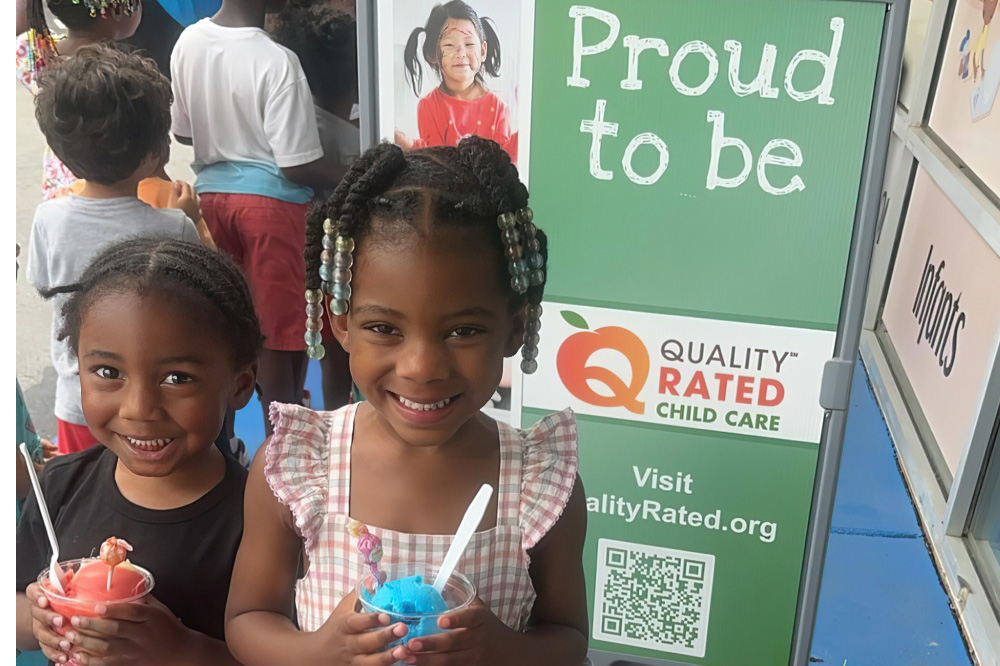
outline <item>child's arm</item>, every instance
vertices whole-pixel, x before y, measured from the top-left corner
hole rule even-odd
[[[246,487],[244,533],[235,563],[226,612],[226,636],[235,656],[247,666],[279,664],[323,663],[328,665],[361,664],[368,666],[387,666],[406,656],[405,648],[397,648],[393,651],[378,652],[388,643],[405,634],[405,626],[400,624],[369,633],[373,629],[388,624],[389,616],[354,613],[356,598],[353,593],[341,602],[324,625],[315,632],[301,632],[290,619],[294,602],[294,592],[302,544],[294,529],[291,513],[273,494],[264,476],[267,440],[254,459]]]
[[[282,174],[292,182],[311,188],[317,192],[335,188],[346,173],[348,165],[333,165],[321,158],[309,163],[291,167],[281,167]]]
[[[467,609],[444,616],[439,622],[440,628],[463,629],[414,639],[407,645],[414,654],[416,664],[477,666],[517,664],[521,666],[577,666],[585,661],[587,649],[588,623],[585,579],[582,564],[582,554],[586,530],[586,505],[582,483],[577,477],[572,494],[560,519],[531,552],[530,574],[537,596],[526,631],[518,632],[507,627],[481,602]]]
[[[167,207],[181,210],[194,223],[201,219],[201,215],[199,198],[190,184],[179,180],[173,183],[168,199]]]

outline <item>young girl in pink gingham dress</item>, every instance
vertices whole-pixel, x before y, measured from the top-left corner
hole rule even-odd
[[[300,406],[272,404],[273,434],[253,463],[247,486],[244,535],[235,565],[227,612],[227,641],[234,656],[247,666],[283,663],[477,665],[576,666],[584,662],[589,631],[582,553],[586,527],[586,503],[578,476],[577,427],[570,410],[548,415],[526,431],[495,421],[482,413],[501,379],[505,357],[520,353],[525,374],[556,359],[538,357],[541,303],[547,268],[547,241],[527,205],[527,192],[507,154],[493,141],[472,136],[456,146],[406,151],[384,143],[360,156],[330,199],[311,211],[306,236],[306,340],[312,357],[322,356],[320,318],[329,307],[333,332],[350,355],[353,379],[367,400],[332,412],[315,412]],[[390,624],[389,615],[360,612],[355,586],[369,568],[347,526],[357,521],[382,542],[381,570],[407,563],[429,571],[441,565],[466,507],[484,482],[496,488],[485,515],[456,568],[475,585],[476,600],[438,619],[438,633],[408,637],[405,623]]]
[[[346,526],[349,521],[351,448],[356,403],[334,412],[315,412],[300,406],[276,404],[270,410],[275,430],[266,453],[265,476],[274,494],[291,512],[302,536],[310,569],[295,587],[299,627],[304,631],[316,631],[326,620],[340,601],[352,591],[367,568]],[[500,472],[497,499],[496,527],[475,534],[457,568],[474,582],[479,596],[506,626],[521,630],[526,626],[536,596],[529,573],[529,552],[558,520],[573,488],[577,470],[576,426],[573,414],[568,410],[550,415],[528,430],[518,430],[500,422]],[[451,535],[406,534],[373,526],[368,529],[381,539],[385,555],[380,564],[385,570],[404,562],[430,567],[441,565],[451,541]]]

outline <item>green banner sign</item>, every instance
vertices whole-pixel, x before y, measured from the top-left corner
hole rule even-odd
[[[521,164],[526,166],[535,218],[549,235],[551,257],[537,373],[523,380],[523,422],[570,404],[580,424],[581,473],[588,497],[589,523],[585,556],[594,650],[685,663],[754,666],[789,663],[818,456],[826,415],[818,402],[824,364],[833,356],[862,181],[887,6],[873,2],[605,0],[581,6],[565,0],[535,2],[529,126],[521,125]]]

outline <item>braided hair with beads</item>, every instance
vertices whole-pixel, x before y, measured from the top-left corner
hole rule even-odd
[[[27,39],[28,56],[27,65],[31,77],[52,62],[59,54],[45,14],[46,5],[55,17],[69,30],[85,30],[89,21],[98,18],[119,21],[124,17],[130,17],[140,6],[140,0],[26,0],[26,16],[28,28]]]
[[[462,140],[456,147],[437,147],[405,152],[388,142],[375,146],[356,160],[330,198],[312,208],[307,220],[305,252],[306,284],[306,341],[309,357],[322,358],[321,320],[327,305],[332,315],[346,314],[350,307],[354,247],[366,242],[395,239],[405,228],[414,229],[422,225],[482,230],[483,236],[496,251],[502,272],[501,284],[508,285],[511,309],[526,314],[521,367],[526,374],[536,371],[542,299],[547,269],[547,238],[534,224],[527,191],[507,153],[494,141],[473,136]]]
[[[58,294],[70,294],[61,311],[63,322],[58,339],[67,339],[72,353],[77,354],[81,326],[86,310],[103,296],[120,293],[161,294],[184,300],[186,305],[203,315],[207,314],[223,333],[232,352],[234,365],[238,368],[254,362],[259,354],[263,339],[250,292],[240,268],[226,255],[197,244],[171,239],[137,238],[110,245],[99,253],[86,268],[77,283],[41,290],[42,297],[50,298]]]

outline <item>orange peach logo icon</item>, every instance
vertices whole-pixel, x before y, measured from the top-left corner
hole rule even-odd
[[[648,353],[641,339],[629,330],[614,326],[603,327],[592,331],[586,321],[579,314],[569,311],[561,311],[562,316],[567,323],[583,330],[568,337],[561,346],[557,354],[557,369],[561,380],[573,396],[591,405],[602,407],[625,407],[628,411],[638,414],[644,413],[644,402],[637,399],[648,378],[650,363]],[[631,367],[631,379],[627,382],[610,370],[601,366],[587,365],[594,352],[606,349],[614,350],[625,356]],[[611,395],[602,395],[592,388],[590,381],[598,382],[607,388]]]

